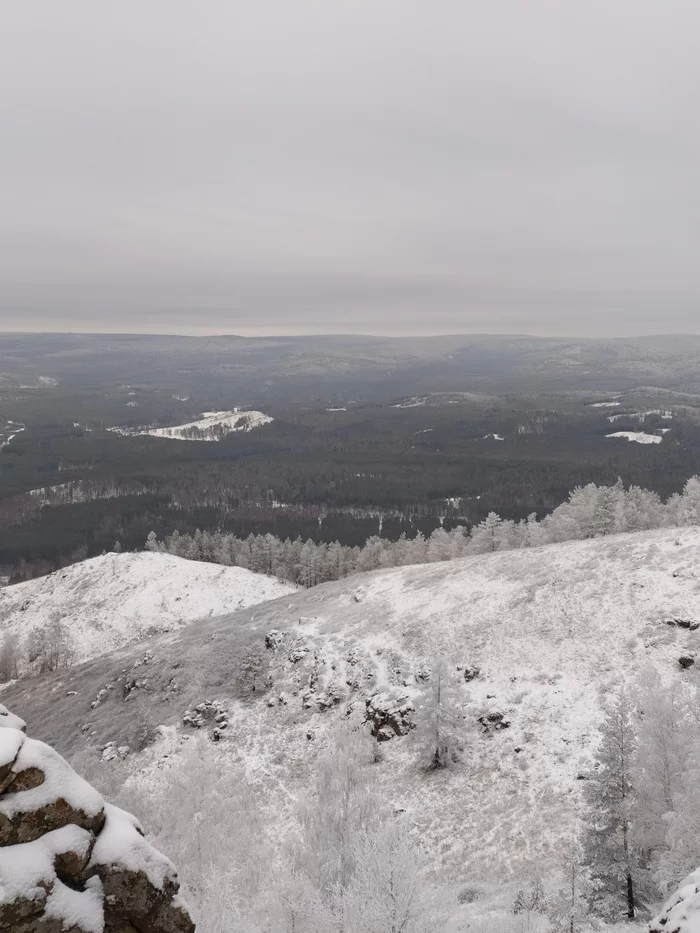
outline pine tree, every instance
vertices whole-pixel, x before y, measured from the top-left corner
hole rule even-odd
[[[596,759],[596,765],[585,788],[589,813],[584,842],[586,864],[590,866],[593,885],[591,900],[591,909],[606,919],[617,920],[624,914],[633,921],[637,913],[635,879],[636,865],[632,831],[631,815],[635,801],[632,780],[632,769],[636,746],[636,739],[632,718],[633,710],[626,692],[622,690],[609,706],[600,729],[601,740]]]
[[[472,529],[470,551],[473,553],[486,553],[495,551],[501,549],[503,540],[502,519],[497,513],[492,511],[487,516],[481,523]]]
[[[580,845],[576,838],[572,838],[562,861],[557,886],[554,893],[548,900],[547,913],[555,933],[577,933],[588,916],[587,899],[590,892],[588,878],[583,865],[583,858]]]

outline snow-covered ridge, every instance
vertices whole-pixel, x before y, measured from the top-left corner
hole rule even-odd
[[[272,422],[273,418],[259,411],[242,411],[235,409],[226,411],[204,412],[199,420],[170,427],[134,429],[115,427],[108,430],[125,435],[142,435],[189,441],[218,441],[230,433],[247,432],[261,426]]]
[[[238,567],[228,567],[187,560],[170,555],[146,553],[106,554],[43,577],[0,589],[0,615],[3,636],[11,633],[23,638],[34,630],[47,628],[59,619],[76,661],[87,660],[153,634],[179,628],[195,620],[228,613],[294,592],[296,587]]]

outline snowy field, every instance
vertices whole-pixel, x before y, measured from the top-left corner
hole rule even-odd
[[[643,432],[618,432],[605,435],[610,439],[623,439],[632,442],[647,445],[660,444],[663,439],[661,435],[653,435]]]
[[[58,619],[68,635],[77,661],[84,661],[156,633],[174,630],[197,619],[228,613],[296,591],[294,587],[244,569],[189,561],[166,554],[106,554],[43,577],[0,589],[0,614],[3,635],[15,633],[24,638],[32,630],[45,628]]]

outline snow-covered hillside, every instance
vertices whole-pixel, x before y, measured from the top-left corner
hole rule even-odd
[[[178,768],[178,757],[189,745],[178,743],[198,714],[224,716],[228,727],[218,742],[204,741],[196,754],[213,762],[228,754],[255,791],[261,818],[276,839],[282,837],[299,802],[306,794],[315,759],[350,712],[392,711],[418,700],[435,659],[442,654],[466,693],[466,758],[461,770],[425,773],[410,734],[382,743],[383,760],[373,770],[378,786],[411,823],[443,879],[475,886],[486,906],[497,878],[499,887],[555,871],[578,820],[585,774],[592,761],[602,703],[616,686],[652,665],[669,681],[695,677],[693,660],[700,638],[700,527],[637,533],[473,557],[457,561],[374,572],[300,592],[229,616],[206,620],[36,683],[21,682],[4,691],[3,700],[66,754],[98,757],[106,742],[133,746],[137,717],[154,717],[170,739],[146,751],[124,786],[158,788],[171,772],[197,789],[198,771]],[[196,734],[213,736],[213,723]]]
[[[113,553],[82,562],[44,577],[0,589],[1,635],[16,633],[22,637],[59,619],[78,661],[87,660],[153,634],[172,630],[199,619],[234,611],[293,592],[295,587],[244,569],[195,562],[165,554],[141,553]]]

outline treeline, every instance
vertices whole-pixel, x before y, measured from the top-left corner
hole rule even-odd
[[[633,486],[626,489],[620,479],[614,486],[589,485],[576,488],[565,502],[539,522],[535,513],[520,521],[505,520],[493,512],[468,531],[463,525],[452,529],[438,528],[427,537],[420,533],[410,539],[403,533],[396,542],[377,536],[369,537],[361,548],[345,546],[339,542],[317,543],[310,539],[283,539],[271,534],[253,535],[243,538],[230,534],[197,530],[192,534],[173,533],[160,540],[153,531],[146,540],[146,550],[164,552],[189,559],[243,567],[309,587],[360,572],[384,568],[449,560],[465,556],[662,527],[700,524],[700,477],[694,475],[685,485],[684,490],[664,503],[656,493]]]

